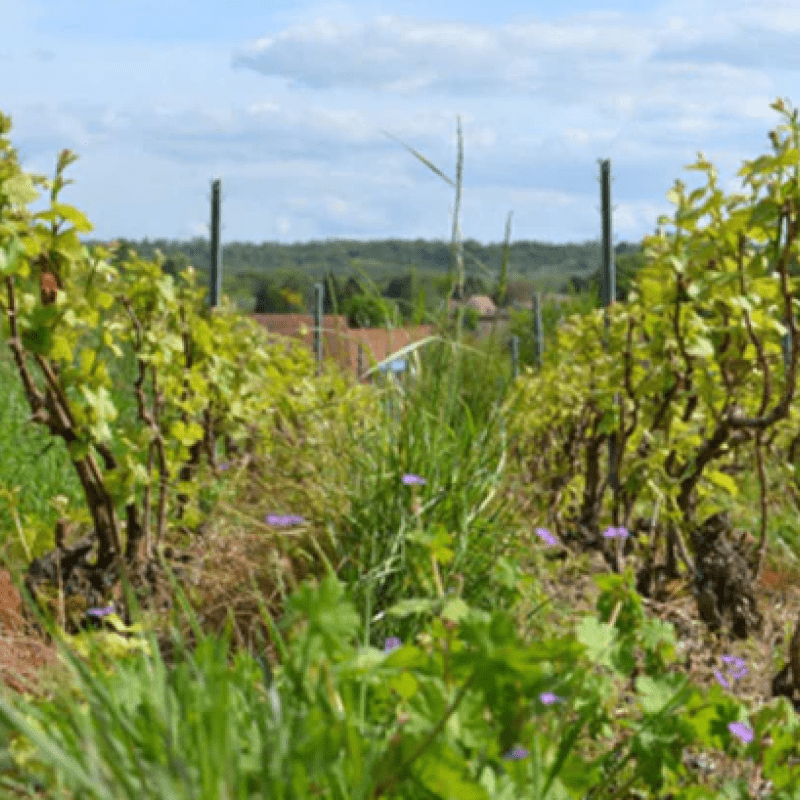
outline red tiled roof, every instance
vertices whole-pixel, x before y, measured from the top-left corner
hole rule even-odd
[[[378,328],[350,329],[345,316],[324,315],[322,321],[322,338],[323,360],[334,358],[345,371],[358,375],[358,353],[360,344],[363,353],[362,362],[362,372],[411,343],[419,341],[435,333],[435,327],[431,325],[392,329]],[[258,314],[250,316],[273,334],[302,339],[308,348],[314,350],[314,319],[312,315],[298,314]],[[301,326],[305,326],[306,333],[301,335]]]
[[[381,362],[394,353],[410,344],[417,342],[435,333],[435,328],[432,324],[413,327],[391,329],[379,328],[372,328],[350,329],[349,333],[350,341],[350,369],[355,372],[358,368],[358,351],[360,346],[362,350],[362,372],[368,369],[375,363]]]

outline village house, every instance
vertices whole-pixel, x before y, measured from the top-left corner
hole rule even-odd
[[[350,328],[344,315],[324,315],[322,319],[322,345],[323,359],[333,359],[346,371],[360,378],[373,366],[405,347],[435,334],[436,328],[432,325],[425,325],[393,329],[379,328]],[[309,314],[252,314],[252,318],[273,334],[302,340],[311,351],[314,346],[314,316]]]
[[[351,328],[348,324],[347,317],[342,315],[323,315],[322,343],[323,360],[333,359],[346,371],[360,378],[375,364],[383,362],[402,348],[436,334],[435,325],[424,325],[390,329],[384,328]],[[314,345],[314,316],[309,314],[282,313],[278,314],[250,314],[252,318],[273,335],[301,339],[312,352]],[[447,306],[452,316],[460,305],[478,311],[477,333],[479,337],[487,336],[494,332],[501,334],[509,329],[509,309],[498,309],[492,299],[485,295],[475,295],[463,302],[449,301]],[[543,295],[543,301],[553,300],[561,304],[571,299],[565,295]],[[512,307],[532,309],[532,300],[525,303],[514,303]],[[403,371],[398,359],[390,365],[392,371]]]

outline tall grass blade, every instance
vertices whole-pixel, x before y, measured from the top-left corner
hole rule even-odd
[[[460,211],[463,171],[463,140],[460,119],[458,116],[457,121],[457,149],[456,186],[456,192],[451,250],[451,264],[454,251],[458,279],[457,283],[459,299],[463,299],[464,287],[463,246],[460,230]]]
[[[460,238],[460,224],[459,220],[462,185],[463,163],[463,140],[459,115],[457,119],[457,155],[456,178],[455,183],[420,153],[388,132],[381,131],[386,135],[400,143],[434,172],[456,189],[456,195],[451,246],[451,266],[448,278],[452,277],[452,264],[454,259],[455,261],[458,277],[457,285],[459,290],[459,297],[463,296],[464,277],[463,262],[463,248]],[[452,295],[452,283],[450,293]]]

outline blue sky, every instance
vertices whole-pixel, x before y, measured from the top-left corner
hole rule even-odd
[[[384,1],[380,5],[239,0],[234,3],[185,0],[2,0],[3,37],[0,41],[0,111],[13,117],[12,140],[26,169],[51,176],[58,152],[68,146],[81,157],[67,175],[75,181],[61,197],[84,211],[96,227],[90,238],[188,238],[208,235],[210,182],[222,179],[223,242],[300,242],[329,239],[450,239],[455,190],[382,131],[387,131],[425,155],[451,179],[455,179],[457,115],[461,116],[464,140],[463,237],[486,243],[503,241],[507,213],[513,212],[511,239],[562,243],[600,239],[599,159],[612,159],[613,240],[635,242],[654,231],[658,214],[674,214],[666,194],[678,177],[691,189],[704,184],[704,175],[684,171],[701,150],[718,168],[720,188],[729,193],[741,188],[741,162],[771,151],[766,133],[783,120],[769,105],[779,96],[799,105],[797,76],[800,65],[800,8],[793,2],[678,0],[653,3],[525,0]]]

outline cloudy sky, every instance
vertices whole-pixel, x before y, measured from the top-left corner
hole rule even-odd
[[[456,117],[461,116],[465,150],[461,226],[463,236],[486,243],[503,241],[507,212],[513,211],[512,241],[579,242],[600,238],[599,159],[611,159],[614,240],[634,242],[653,232],[658,214],[673,212],[665,196],[677,177],[695,189],[705,177],[682,169],[703,151],[718,168],[720,186],[729,193],[742,185],[736,173],[743,161],[771,151],[766,133],[782,120],[768,105],[779,96],[799,105],[800,11],[796,3],[731,0],[664,0],[656,3],[522,0],[385,0],[381,3],[320,4],[278,0],[0,0],[0,111],[13,117],[12,139],[27,170],[51,175],[59,149],[68,147],[80,154],[62,199],[85,211],[96,227],[90,238],[189,238],[208,233],[210,182],[223,180],[223,241],[300,242],[330,238],[450,239],[455,191],[383,130],[418,150],[454,181],[456,158]]]

